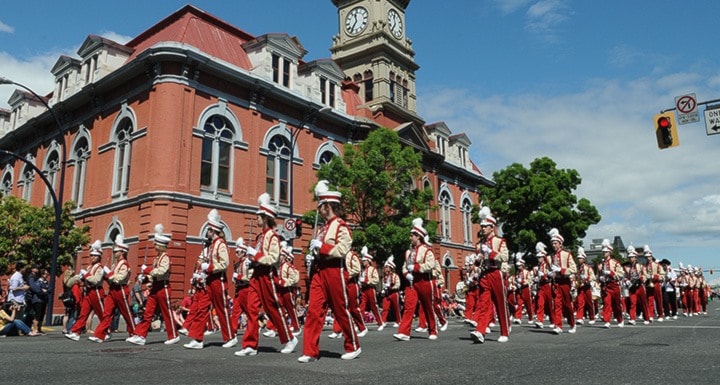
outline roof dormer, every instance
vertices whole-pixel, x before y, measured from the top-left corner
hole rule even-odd
[[[64,100],[79,90],[78,83],[78,79],[81,69],[80,60],[64,55],[62,54],[50,71],[55,77],[55,86],[53,96],[50,101],[51,105]]]
[[[289,89],[294,89],[297,75],[297,68],[301,59],[307,52],[297,38],[283,33],[273,33],[260,36],[242,45],[253,65],[251,72],[256,75],[267,80]]]
[[[471,142],[468,136],[464,132],[459,134],[451,135],[449,138],[449,142],[450,148],[449,155],[445,158],[455,162],[462,167],[466,169],[470,167],[470,162],[468,152]]]
[[[82,86],[92,83],[98,80],[122,66],[132,54],[134,49],[105,38],[95,35],[89,35],[78,50],[77,52],[81,59],[81,82]]]
[[[443,122],[437,122],[425,126],[427,133],[430,138],[435,144],[435,151],[441,155],[445,157],[447,155],[449,144],[449,139],[451,132],[447,125]]]
[[[345,75],[337,64],[331,59],[321,59],[305,63],[301,63],[298,67],[298,87],[305,96],[322,104],[338,110],[345,111],[345,103],[342,97],[341,86]]]

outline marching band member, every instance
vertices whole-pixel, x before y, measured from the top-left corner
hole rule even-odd
[[[707,314],[707,304],[709,295],[708,294],[708,285],[702,273],[702,268],[697,266],[696,273],[697,280],[698,300],[698,306],[696,306],[697,312],[699,314]]]
[[[515,323],[520,325],[522,317],[522,310],[524,306],[528,319],[528,324],[532,324],[534,317],[534,306],[531,293],[530,286],[534,278],[533,271],[525,268],[525,262],[521,257],[516,260],[516,272],[515,279],[517,304],[515,314]]]
[[[609,240],[605,239],[602,243],[603,260],[600,267],[601,274],[599,280],[603,285],[604,292],[603,299],[603,311],[602,316],[605,328],[610,328],[610,323],[611,315],[615,317],[619,328],[624,326],[623,318],[619,283],[622,279],[624,275],[624,271],[620,263],[612,257],[613,248]]]
[[[399,288],[400,290],[400,279],[395,270],[394,256],[389,256],[384,265],[383,285],[382,324],[378,327],[378,331],[382,331],[387,324],[389,313],[392,310],[396,321],[399,321],[401,316],[400,307]]]
[[[281,250],[282,260],[276,282],[277,283],[282,305],[289,319],[293,334],[297,337],[301,332],[295,305],[295,289],[299,281],[299,272],[295,267],[293,263],[294,258],[292,246],[288,245],[283,241],[281,244]]]
[[[632,325],[636,324],[637,311],[639,306],[644,318],[644,324],[650,324],[648,313],[646,292],[645,289],[645,282],[647,278],[647,273],[644,266],[637,262],[637,253],[633,246],[629,246],[628,249],[629,266],[626,272],[626,278],[629,279],[630,284],[629,289],[629,311],[628,311],[630,319],[628,323]]]
[[[552,261],[551,270],[555,273],[554,294],[555,304],[554,308],[555,314],[555,327],[553,330],[555,334],[562,334],[562,323],[563,315],[565,316],[570,327],[569,333],[576,333],[575,317],[571,292],[572,283],[571,278],[577,273],[577,268],[574,260],[572,254],[563,249],[564,239],[557,229],[551,229],[550,233],[551,239],[551,243],[555,252],[552,257]]]
[[[87,270],[81,269],[77,277],[84,281],[84,295],[80,307],[80,313],[75,323],[68,333],[64,335],[66,338],[77,341],[85,328],[90,312],[93,311],[98,317],[101,324],[104,319],[104,303],[105,293],[102,287],[104,274],[103,267],[100,262],[102,254],[102,245],[100,240],[96,240],[90,247],[90,254],[91,260],[90,265]]]
[[[447,330],[448,323],[443,313],[442,294],[442,286],[444,285],[444,281],[440,265],[436,259],[432,269],[432,279],[431,281],[433,289],[433,312],[436,318],[436,322],[440,331],[443,331]],[[428,332],[428,324],[424,312],[419,312],[419,327],[414,330],[417,332]]]
[[[427,233],[423,226],[423,218],[416,218],[412,220],[413,227],[410,233],[411,249],[407,250],[403,272],[408,284],[405,288],[405,304],[398,332],[392,336],[399,341],[410,341],[411,328],[416,307],[420,305],[420,311],[425,313],[425,317],[428,322],[429,340],[437,340],[437,325],[434,314],[434,299],[432,285],[432,271],[435,261],[434,255],[428,244]]]
[[[236,356],[252,356],[257,354],[259,327],[258,319],[261,305],[270,320],[277,329],[277,334],[281,343],[285,345],[281,353],[288,354],[293,352],[298,342],[297,338],[291,333],[286,322],[287,317],[281,306],[274,278],[277,274],[277,267],[280,262],[280,239],[274,229],[277,210],[271,203],[270,194],[264,193],[258,199],[259,209],[256,214],[258,225],[264,230],[257,236],[256,248],[248,247],[247,253],[253,264],[253,274],[250,280],[250,291],[248,297],[247,327],[242,340],[242,350],[235,352]]]
[[[211,243],[211,239],[205,238],[203,244],[202,253],[198,256],[190,283],[192,287],[192,293],[191,301],[185,321],[182,328],[177,331],[181,334],[188,335],[192,329],[197,333],[203,333],[207,330],[214,330],[214,322],[212,319],[212,312],[210,298],[206,286],[206,282],[207,274],[202,271],[202,264],[208,262],[209,248]],[[185,348],[194,349],[202,349],[204,345],[194,340],[189,343],[184,345]]]
[[[351,250],[345,257],[345,268],[348,274],[348,280],[346,284],[347,299],[350,318],[357,332],[357,337],[363,337],[367,334],[368,330],[365,324],[363,314],[360,309],[360,288],[359,283],[362,270],[362,264],[360,256],[355,250]],[[333,321],[333,332],[327,337],[332,338],[342,338],[343,335],[341,326],[336,317]]]
[[[550,258],[547,254],[546,249],[546,245],[539,241],[536,245],[536,255],[539,263],[537,267],[537,271],[535,275],[535,281],[537,285],[537,297],[536,301],[535,326],[542,329],[545,316],[547,313],[551,325],[555,325],[555,317],[553,296],[552,285],[552,281],[554,274],[551,270]]]
[[[476,262],[482,270],[480,274],[480,294],[478,301],[480,310],[475,319],[477,325],[471,336],[474,342],[483,344],[486,331],[493,318],[496,308],[500,327],[500,335],[498,342],[508,342],[510,325],[506,295],[506,290],[501,269],[503,264],[507,264],[509,257],[506,243],[503,238],[496,236],[495,231],[496,220],[491,214],[487,206],[480,210],[481,224],[481,239],[477,245],[476,250],[480,263]]]
[[[115,241],[113,262],[110,268],[104,267],[105,277],[109,284],[109,292],[104,301],[104,313],[101,321],[96,328],[93,336],[88,337],[91,341],[102,343],[108,337],[108,333],[113,316],[114,310],[117,308],[125,321],[127,326],[127,331],[131,337],[134,333],[135,324],[132,311],[130,307],[130,289],[128,285],[130,274],[129,266],[126,258],[129,248],[124,242],[122,235],[118,234]]]
[[[368,248],[364,245],[361,251],[363,270],[360,276],[361,294],[360,309],[363,314],[369,306],[379,328],[382,324],[382,318],[379,311],[376,298],[377,298],[376,288],[379,281],[379,275],[377,269],[373,265],[374,259],[372,255],[368,253]]]
[[[248,304],[250,287],[250,281],[253,271],[251,266],[251,262],[246,253],[248,246],[244,244],[244,239],[241,237],[236,240],[236,255],[238,259],[233,274],[232,278],[235,285],[235,295],[233,299],[233,305],[231,321],[232,323],[231,327],[236,334],[239,329],[239,321],[241,314],[245,313],[246,317],[249,312],[249,308]]]
[[[576,276],[577,293],[576,302],[577,303],[576,310],[576,323],[583,324],[586,311],[589,319],[589,324],[595,324],[595,314],[596,316],[593,300],[592,292],[596,277],[594,271],[586,262],[587,257],[583,248],[579,246],[578,251],[577,260],[578,262]]]
[[[170,258],[166,253],[168,245],[171,240],[169,236],[163,234],[164,228],[162,224],[157,224],[154,228],[154,246],[157,254],[151,266],[141,265],[141,273],[148,279],[151,285],[150,292],[146,300],[145,312],[142,321],[135,327],[135,335],[128,338],[126,341],[138,345],[145,345],[147,336],[157,307],[159,307],[165,322],[165,326],[168,339],[163,343],[170,345],[179,342],[180,338],[171,314],[170,309],[171,288],[170,285],[170,269],[171,263]]]
[[[648,318],[652,319],[657,312],[657,322],[663,322],[664,314],[662,296],[662,289],[661,284],[664,280],[665,272],[661,265],[654,260],[653,254],[649,246],[645,244],[644,249],[644,254],[647,259],[646,269],[648,277],[646,289],[647,287]]]
[[[311,280],[308,306],[303,344],[303,355],[298,358],[299,362],[306,363],[315,361],[320,357],[319,342],[328,307],[339,323],[344,337],[344,346],[345,352],[340,359],[349,360],[356,358],[361,352],[358,336],[351,321],[346,289],[349,276],[345,268],[345,259],[350,250],[352,243],[352,237],[351,230],[341,217],[342,213],[340,204],[341,192],[329,190],[328,181],[322,180],[316,185],[315,190],[318,201],[318,213],[326,222],[315,238],[311,241],[310,248],[311,254],[306,256],[306,261],[311,267]]]
[[[475,266],[476,256],[474,253],[465,257],[464,266],[461,272],[461,279],[465,282],[467,289],[465,297],[465,319],[462,321],[475,327],[478,325],[475,319],[477,315],[478,307],[477,305],[480,291],[479,280],[479,270],[477,266]]]

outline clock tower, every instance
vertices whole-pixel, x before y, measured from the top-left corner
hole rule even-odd
[[[359,88],[359,97],[363,103],[362,107],[369,109],[374,114],[379,112],[389,120],[385,125],[390,127],[406,122],[422,123],[422,119],[416,115],[415,72],[420,68],[414,61],[414,53],[411,40],[406,35],[405,11],[411,0],[331,0],[338,9],[339,33],[333,37],[333,44],[331,48],[332,57],[346,75],[346,79],[353,81]]]

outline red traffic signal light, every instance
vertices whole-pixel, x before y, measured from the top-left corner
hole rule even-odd
[[[655,128],[658,146],[661,149],[677,146],[679,145],[679,139],[675,122],[675,116],[673,112],[667,112],[661,114],[655,115],[654,119],[655,123]]]
[[[295,230],[296,238],[300,238],[302,235],[302,219],[299,219],[299,218],[295,220]]]

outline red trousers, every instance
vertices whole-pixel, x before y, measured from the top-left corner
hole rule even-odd
[[[662,286],[659,282],[655,282],[653,287],[648,286],[646,292],[647,298],[648,318],[654,317],[656,311],[658,317],[664,317],[663,299],[662,292]]]
[[[135,327],[134,317],[129,304],[130,289],[127,285],[123,286],[111,285],[109,293],[104,300],[104,313],[101,321],[94,332],[94,336],[102,340],[105,338],[108,333],[112,320],[115,308],[117,308],[125,321],[129,335],[133,335]]]
[[[206,280],[207,290],[209,296],[210,302],[215,310],[219,320],[221,334],[225,342],[235,338],[235,331],[231,326],[231,315],[227,300],[228,286],[225,272],[220,272],[208,276]]]
[[[363,313],[360,309],[359,302],[360,291],[359,293],[359,285],[351,279],[347,283],[346,287],[348,304],[348,309],[351,319],[360,332],[364,331],[366,328],[364,321]],[[338,333],[342,333],[342,327],[333,313],[334,318],[333,327],[333,332]]]
[[[579,288],[577,294],[577,299],[576,297],[577,304],[576,319],[583,319],[586,311],[587,311],[590,320],[595,320],[595,311],[592,296],[592,287],[589,285],[584,285]]]
[[[282,306],[289,318],[291,326],[295,332],[299,331],[300,327],[295,306],[295,297],[294,288],[286,287],[281,287],[279,291]]]
[[[435,281],[433,279],[433,291],[434,295],[433,302],[433,312],[438,326],[439,325],[444,325],[448,322],[445,317],[442,302],[442,292],[441,288],[437,286]],[[425,317],[424,312],[419,312],[419,326],[422,328],[428,328],[427,320]]]
[[[553,288],[554,292],[554,308],[555,316],[554,325],[559,328],[562,328],[562,320],[564,316],[571,328],[575,326],[575,314],[572,301],[571,290],[571,283],[569,278],[556,278],[556,282]]]
[[[90,313],[92,310],[102,323],[104,316],[104,291],[100,288],[90,288],[83,297],[80,306],[80,313],[75,323],[70,331],[76,334],[81,334],[85,328]]]
[[[159,307],[164,321],[168,340],[178,337],[177,329],[170,310],[170,298],[171,289],[169,283],[162,283],[154,282],[150,290],[146,303],[144,315],[142,320],[136,327],[135,334],[144,338],[146,338],[151,326],[151,323],[157,308]]]
[[[479,308],[479,313],[476,317],[477,326],[476,330],[484,335],[487,328],[494,317],[496,308],[499,323],[501,336],[509,336],[509,314],[507,306],[506,290],[506,286],[499,269],[495,269],[484,272],[480,279],[480,297],[478,298]]]
[[[516,290],[516,295],[517,303],[515,313],[515,319],[521,319],[522,315],[522,309],[524,305],[528,319],[528,320],[532,320],[534,315],[534,309],[530,289],[528,285],[524,285],[518,290]]]
[[[394,315],[394,319],[398,322],[401,316],[400,309],[400,303],[399,292],[395,290],[389,290],[383,299],[382,304],[383,311],[382,314],[382,322],[386,323],[391,310],[392,309]]]
[[[242,313],[249,314],[249,308],[250,308],[248,304],[250,288],[249,284],[243,286],[236,286],[235,296],[233,300],[233,304],[231,322],[231,327],[234,332],[237,333],[239,326],[239,320]],[[256,304],[257,308],[261,305]]]
[[[555,314],[553,308],[554,304],[553,299],[553,295],[552,286],[549,282],[539,283],[536,305],[536,322],[544,322],[544,317],[546,312],[550,319],[550,324],[555,324]]]
[[[261,306],[269,319],[277,327],[277,334],[281,343],[285,344],[294,338],[287,325],[286,320],[286,315],[281,306],[280,301],[273,277],[276,273],[274,269],[268,266],[257,266],[250,281],[250,288],[247,301],[248,311],[246,312],[248,325],[243,337],[242,344],[243,349],[249,347],[257,350],[258,343],[259,327],[258,320]]]
[[[212,326],[211,313],[211,302],[209,293],[207,287],[198,287],[192,297],[192,303],[189,309],[188,316],[183,326],[188,330],[188,337],[192,338],[199,341],[203,341],[205,332],[209,321]]]
[[[382,324],[382,319],[378,307],[376,297],[376,291],[374,287],[370,286],[366,286],[362,288],[360,305],[359,306],[362,313],[369,307],[371,311],[375,318],[376,322],[378,326]]]
[[[629,289],[629,300],[630,304],[628,313],[629,313],[630,320],[636,320],[637,316],[638,304],[645,320],[648,320],[650,316],[648,314],[646,292],[644,286],[640,285],[641,286],[634,286]]]
[[[466,301],[465,306],[466,306],[465,313],[465,318],[467,319],[474,320],[477,316],[479,295],[480,291],[479,286],[475,286],[477,287],[469,288],[465,296]]]
[[[407,286],[405,290],[405,306],[398,331],[399,334],[410,335],[412,323],[415,311],[418,305],[420,306],[420,312],[424,313],[424,317],[428,322],[428,327],[430,335],[437,335],[437,324],[434,312],[434,294],[431,279],[421,277],[421,274],[415,273],[415,278],[412,284]]]
[[[612,315],[618,323],[623,322],[620,288],[618,283],[613,280],[607,283],[604,288],[602,317],[604,322],[610,322]]]
[[[350,311],[349,294],[347,289],[349,277],[345,269],[334,261],[321,261],[314,268],[314,273],[311,278],[308,307],[305,326],[305,334],[303,340],[303,355],[319,358],[320,354],[319,343],[328,308],[330,309],[335,319],[339,324],[344,337],[344,348],[346,352],[353,352],[360,348],[358,337],[350,319]]]

